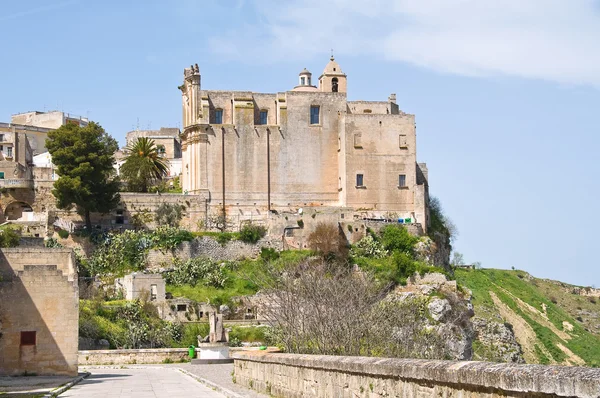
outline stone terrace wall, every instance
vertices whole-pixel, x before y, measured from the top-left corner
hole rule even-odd
[[[165,348],[163,349],[130,349],[108,350],[87,350],[78,352],[78,357],[79,365],[114,365],[137,364],[153,364],[169,362],[178,362],[189,361],[188,348]]]
[[[600,369],[535,365],[520,365],[478,362],[466,362],[427,360],[303,355],[251,352],[238,352],[233,354],[235,378],[236,383],[276,397],[397,397],[410,398],[439,397],[484,397],[488,398],[505,397],[574,397],[595,398],[600,397]]]
[[[255,244],[250,244],[237,240],[231,241],[224,245],[219,244],[213,237],[203,237],[197,238],[190,242],[183,242],[174,252],[155,250],[150,251],[147,260],[149,269],[170,268],[175,257],[183,261],[197,257],[206,257],[218,261],[237,260],[245,258],[253,258],[259,255],[262,247],[270,247],[282,250],[282,243],[281,239],[261,239]]]

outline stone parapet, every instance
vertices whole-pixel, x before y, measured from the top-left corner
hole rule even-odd
[[[79,365],[115,365],[138,364],[150,364],[163,363],[186,362],[190,360],[187,348],[163,348],[161,349],[129,349],[107,350],[87,350],[78,352]]]
[[[497,363],[406,359],[280,354],[241,351],[233,353],[235,378],[237,383],[277,397],[351,397],[358,396],[381,397],[436,397],[440,396],[469,397],[572,397],[595,398],[600,397],[600,369],[556,366],[503,364]]]

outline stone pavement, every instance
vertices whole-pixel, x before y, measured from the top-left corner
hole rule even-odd
[[[60,386],[72,381],[76,377],[62,376],[25,376],[13,377],[8,376],[4,377],[0,377],[0,396],[8,395],[12,393],[16,395],[18,393],[22,395],[28,393],[31,395],[42,395],[50,392]]]
[[[192,365],[188,363],[177,364],[178,367],[187,371],[197,376],[235,393],[244,398],[268,398],[268,396],[249,389],[239,384],[233,383],[232,373],[233,371],[233,364],[222,364],[200,365]]]
[[[149,367],[125,367],[121,368],[103,367],[94,368],[90,367],[84,368],[92,374],[80,383],[59,396],[62,398],[73,397],[98,398],[177,398],[181,397],[190,398],[224,398],[222,394],[217,392],[183,373],[175,367],[157,366]]]

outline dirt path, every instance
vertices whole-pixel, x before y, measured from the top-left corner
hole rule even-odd
[[[580,366],[585,366],[586,362],[581,358],[575,354],[566,347],[559,343],[557,343],[558,348],[562,350],[567,356],[567,357],[563,363],[563,364],[567,365]]]
[[[538,361],[535,352],[536,343],[544,353],[551,363],[556,363],[551,355],[540,342],[539,343],[535,333],[531,326],[521,317],[517,314],[509,307],[499,299],[493,291],[489,291],[490,296],[492,299],[501,316],[509,323],[513,326],[513,330],[517,341],[521,346],[523,350],[523,357],[527,363],[537,363]]]

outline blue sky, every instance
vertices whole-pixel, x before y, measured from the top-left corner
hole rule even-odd
[[[306,67],[318,76],[326,64],[331,47],[348,78],[348,97],[352,100],[385,100],[391,92],[397,93],[399,106],[406,112],[416,114],[419,161],[428,162],[431,194],[437,196],[461,233],[454,245],[470,261],[480,261],[484,267],[519,268],[538,276],[584,285],[600,285],[600,275],[595,247],[600,216],[596,204],[599,193],[597,151],[600,144],[598,116],[600,108],[600,2],[588,0],[407,0],[365,1],[269,0],[246,1],[178,0],[120,1],[0,0],[0,46],[3,56],[0,65],[0,121],[9,122],[11,114],[32,110],[63,110],[99,121],[111,135],[123,142],[125,132],[134,129],[181,125],[180,92],[183,68],[197,62],[201,68],[203,88],[278,92],[294,87],[298,72]]]

